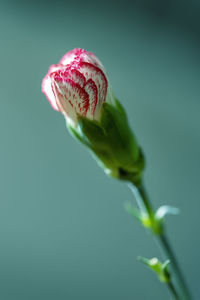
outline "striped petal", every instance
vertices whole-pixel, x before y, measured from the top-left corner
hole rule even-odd
[[[85,78],[77,69],[73,69],[69,68],[70,69],[65,69],[67,70],[63,72],[62,75],[64,79],[65,80],[69,79],[71,80],[75,83],[79,84],[82,89],[84,87],[86,83],[86,79]]]
[[[103,102],[107,101],[111,102],[112,98],[112,95],[110,91],[105,73],[104,67],[95,55],[91,52],[87,52],[86,50],[77,48],[64,55],[58,65],[51,65],[47,74],[44,78],[42,84],[42,91],[46,96],[53,108],[63,113],[68,121],[71,120],[76,126],[77,114],[79,114],[90,119],[99,120]]]
[[[89,79],[86,84],[85,87],[85,91],[87,92],[89,100],[89,108],[87,112],[87,117],[90,119],[97,119],[96,113],[95,112],[97,104],[98,98],[98,91],[96,86],[93,80],[91,79]]]
[[[76,114],[79,114],[83,116],[86,116],[89,106],[89,99],[88,95],[83,88],[81,88],[79,84],[75,83],[72,80],[69,79],[65,80],[55,80],[54,82],[54,86],[55,90],[61,110],[67,117],[72,119],[75,123],[76,121]]]
[[[89,63],[84,62],[79,64],[79,71],[83,74],[86,79],[86,80],[91,79],[93,80],[97,88],[98,92],[98,107],[100,108],[103,102],[105,102],[106,98],[107,88],[107,80],[103,72],[97,67]]]

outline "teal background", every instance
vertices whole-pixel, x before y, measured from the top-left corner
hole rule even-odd
[[[0,121],[1,144],[0,151],[0,299],[5,300],[94,300],[124,300],[169,299],[166,289],[148,269],[136,260],[136,256],[141,255],[148,257],[161,256],[151,237],[124,209],[124,202],[133,198],[126,185],[106,177],[86,150],[71,138],[65,127],[64,117],[51,108],[41,90],[41,82],[50,64],[57,63],[64,53],[78,46],[94,52],[101,60],[105,66],[115,93],[127,110],[131,125],[147,157],[147,166],[145,174],[146,185],[155,207],[164,204],[180,207],[181,215],[167,218],[168,234],[178,256],[194,298],[200,300],[199,254],[200,248],[199,229],[200,191],[199,171],[200,133],[200,54],[200,1],[154,1],[112,2],[106,1],[94,2],[76,1],[4,1],[0,1],[0,26],[1,30],[0,65],[1,98]]]

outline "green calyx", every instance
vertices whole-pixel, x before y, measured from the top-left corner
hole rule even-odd
[[[132,181],[136,185],[139,185],[144,167],[144,158],[141,150],[129,126],[126,113],[120,103],[115,99],[115,106],[105,102],[102,106],[101,112],[100,121],[90,120],[81,116],[78,116],[78,124],[77,128],[67,125],[69,130],[75,138],[79,140],[91,150],[97,161],[107,174],[118,179]]]

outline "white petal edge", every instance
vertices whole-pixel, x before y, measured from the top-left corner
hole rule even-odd
[[[51,79],[49,75],[47,74],[44,78],[42,82],[42,92],[44,93],[52,107],[54,108],[52,109],[59,111],[59,109],[56,102],[55,96],[52,89],[51,83]]]
[[[73,61],[75,60],[73,59],[77,56],[71,51],[70,52],[65,54],[62,58],[59,63],[65,66],[69,64]]]

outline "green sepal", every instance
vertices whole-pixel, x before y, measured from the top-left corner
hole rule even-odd
[[[102,113],[100,122],[101,126],[104,130],[108,138],[110,144],[110,148],[113,156],[118,163],[117,178],[134,182],[136,185],[139,183],[144,166],[144,158],[141,150],[137,143],[136,139],[129,126],[127,117],[125,111],[119,101],[115,99],[115,106],[111,105],[108,103],[104,103],[102,109]]]
[[[119,101],[115,98],[115,106],[119,112],[125,116],[127,118],[125,109],[123,107]]]
[[[105,148],[106,144],[105,145],[106,139],[105,141],[106,137],[105,134],[103,130],[97,121],[90,120],[85,118],[81,116],[79,116],[78,120],[79,128],[83,136],[84,134],[88,141],[92,146],[93,146]]]
[[[133,137],[133,135],[129,127],[126,116],[120,112],[113,106],[107,103],[103,104],[101,119],[101,125],[105,132],[110,142],[112,151],[114,156],[119,160],[123,160],[123,166],[129,168],[134,171],[135,167],[130,161],[136,161],[138,157],[139,149],[136,141]]]
[[[76,130],[75,131],[74,127],[71,126],[66,123],[67,127],[69,131],[72,136],[73,137],[77,140],[82,143],[86,146],[89,147],[89,145],[87,141],[88,140],[85,140],[83,136]]]
[[[99,122],[91,120],[81,117],[79,117],[78,122],[79,126],[79,130],[84,138],[85,142],[86,140],[87,145],[92,152],[99,165],[110,175],[114,176],[114,167],[116,164],[116,162],[111,152],[108,139],[102,127],[101,127]],[[113,172],[112,174],[110,173]]]
[[[91,150],[99,164],[104,168],[105,172],[111,176],[123,180],[133,181],[137,185],[139,184],[144,166],[144,158],[141,150],[129,126],[126,113],[119,101],[115,100],[115,104],[103,103],[101,111],[100,120],[98,121],[91,120],[78,115],[78,122],[77,127],[68,126],[69,129],[73,136],[87,146]]]

